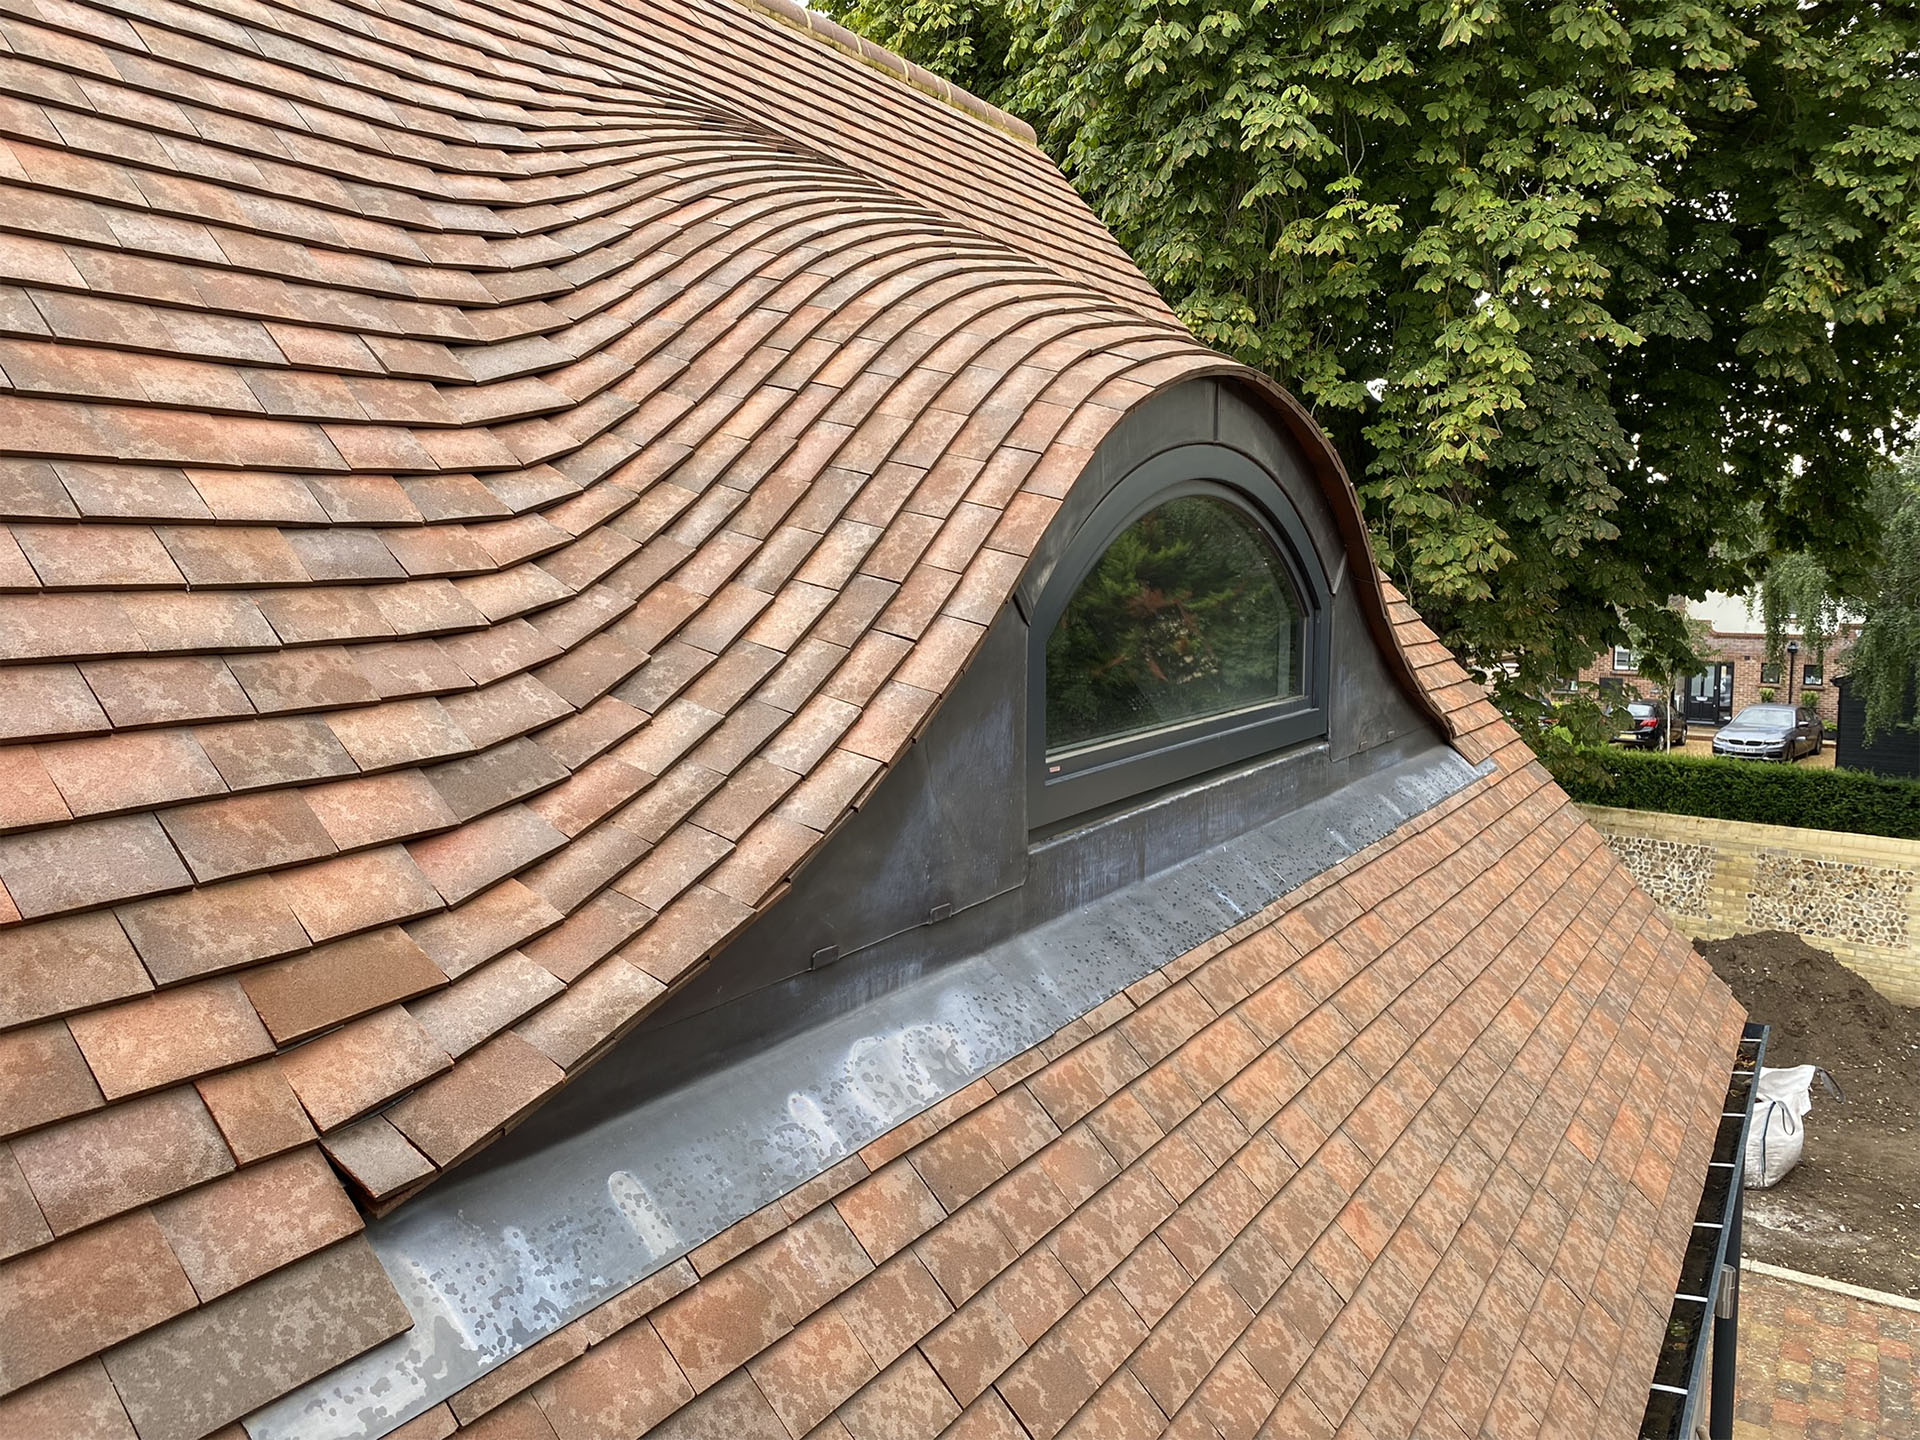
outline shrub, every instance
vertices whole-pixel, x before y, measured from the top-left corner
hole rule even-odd
[[[1552,764],[1557,778],[1573,799],[1585,803],[1731,820],[1920,840],[1920,781],[1888,779],[1853,772],[1742,760],[1609,750],[1603,753],[1584,752],[1582,767]]]

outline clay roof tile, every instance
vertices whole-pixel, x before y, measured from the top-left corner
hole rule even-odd
[[[786,0],[682,10],[649,4],[588,27],[555,12],[479,30],[422,12],[323,33],[291,13],[235,25],[184,9],[160,25],[68,4],[9,23],[9,229],[0,244],[0,622],[0,1251],[0,1430],[199,1440],[410,1325],[325,1154],[371,1210],[397,1204],[534,1108],[711,962],[872,793],[956,685],[1095,452],[1132,410],[1196,374],[1231,374],[1327,466],[1324,495],[1360,532],[1350,493],[1310,428],[1266,382],[1197,346],[1015,120]],[[1463,799],[1151,976],[432,1407],[396,1434],[750,1436],[1054,1435],[1503,1431],[1541,1413],[1636,1414],[1737,1012],[1390,585],[1375,638],[1471,761],[1496,760]]]
[[[183,1086],[78,1117],[15,1139],[14,1153],[54,1234],[63,1235],[232,1170],[234,1160],[193,1087]]]

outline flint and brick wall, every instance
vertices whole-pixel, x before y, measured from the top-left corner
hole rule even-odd
[[[1636,879],[1685,935],[1709,939],[1756,931],[1786,930],[1833,954],[1894,1001],[1920,1005],[1920,842],[1597,806],[1581,807]]]

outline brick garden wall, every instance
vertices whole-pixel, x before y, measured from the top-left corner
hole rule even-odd
[[[1920,1005],[1920,842],[1594,806],[1581,807],[1644,890],[1666,910],[1678,929],[1694,938],[1721,938],[1732,934],[1768,930],[1789,930],[1834,955],[1895,1002]]]

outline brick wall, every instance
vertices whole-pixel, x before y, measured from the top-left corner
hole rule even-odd
[[[1831,953],[1895,1002],[1920,1005],[1920,842],[1594,806],[1580,807],[1640,884],[1685,935],[1708,939],[1766,930],[1786,930]]]

